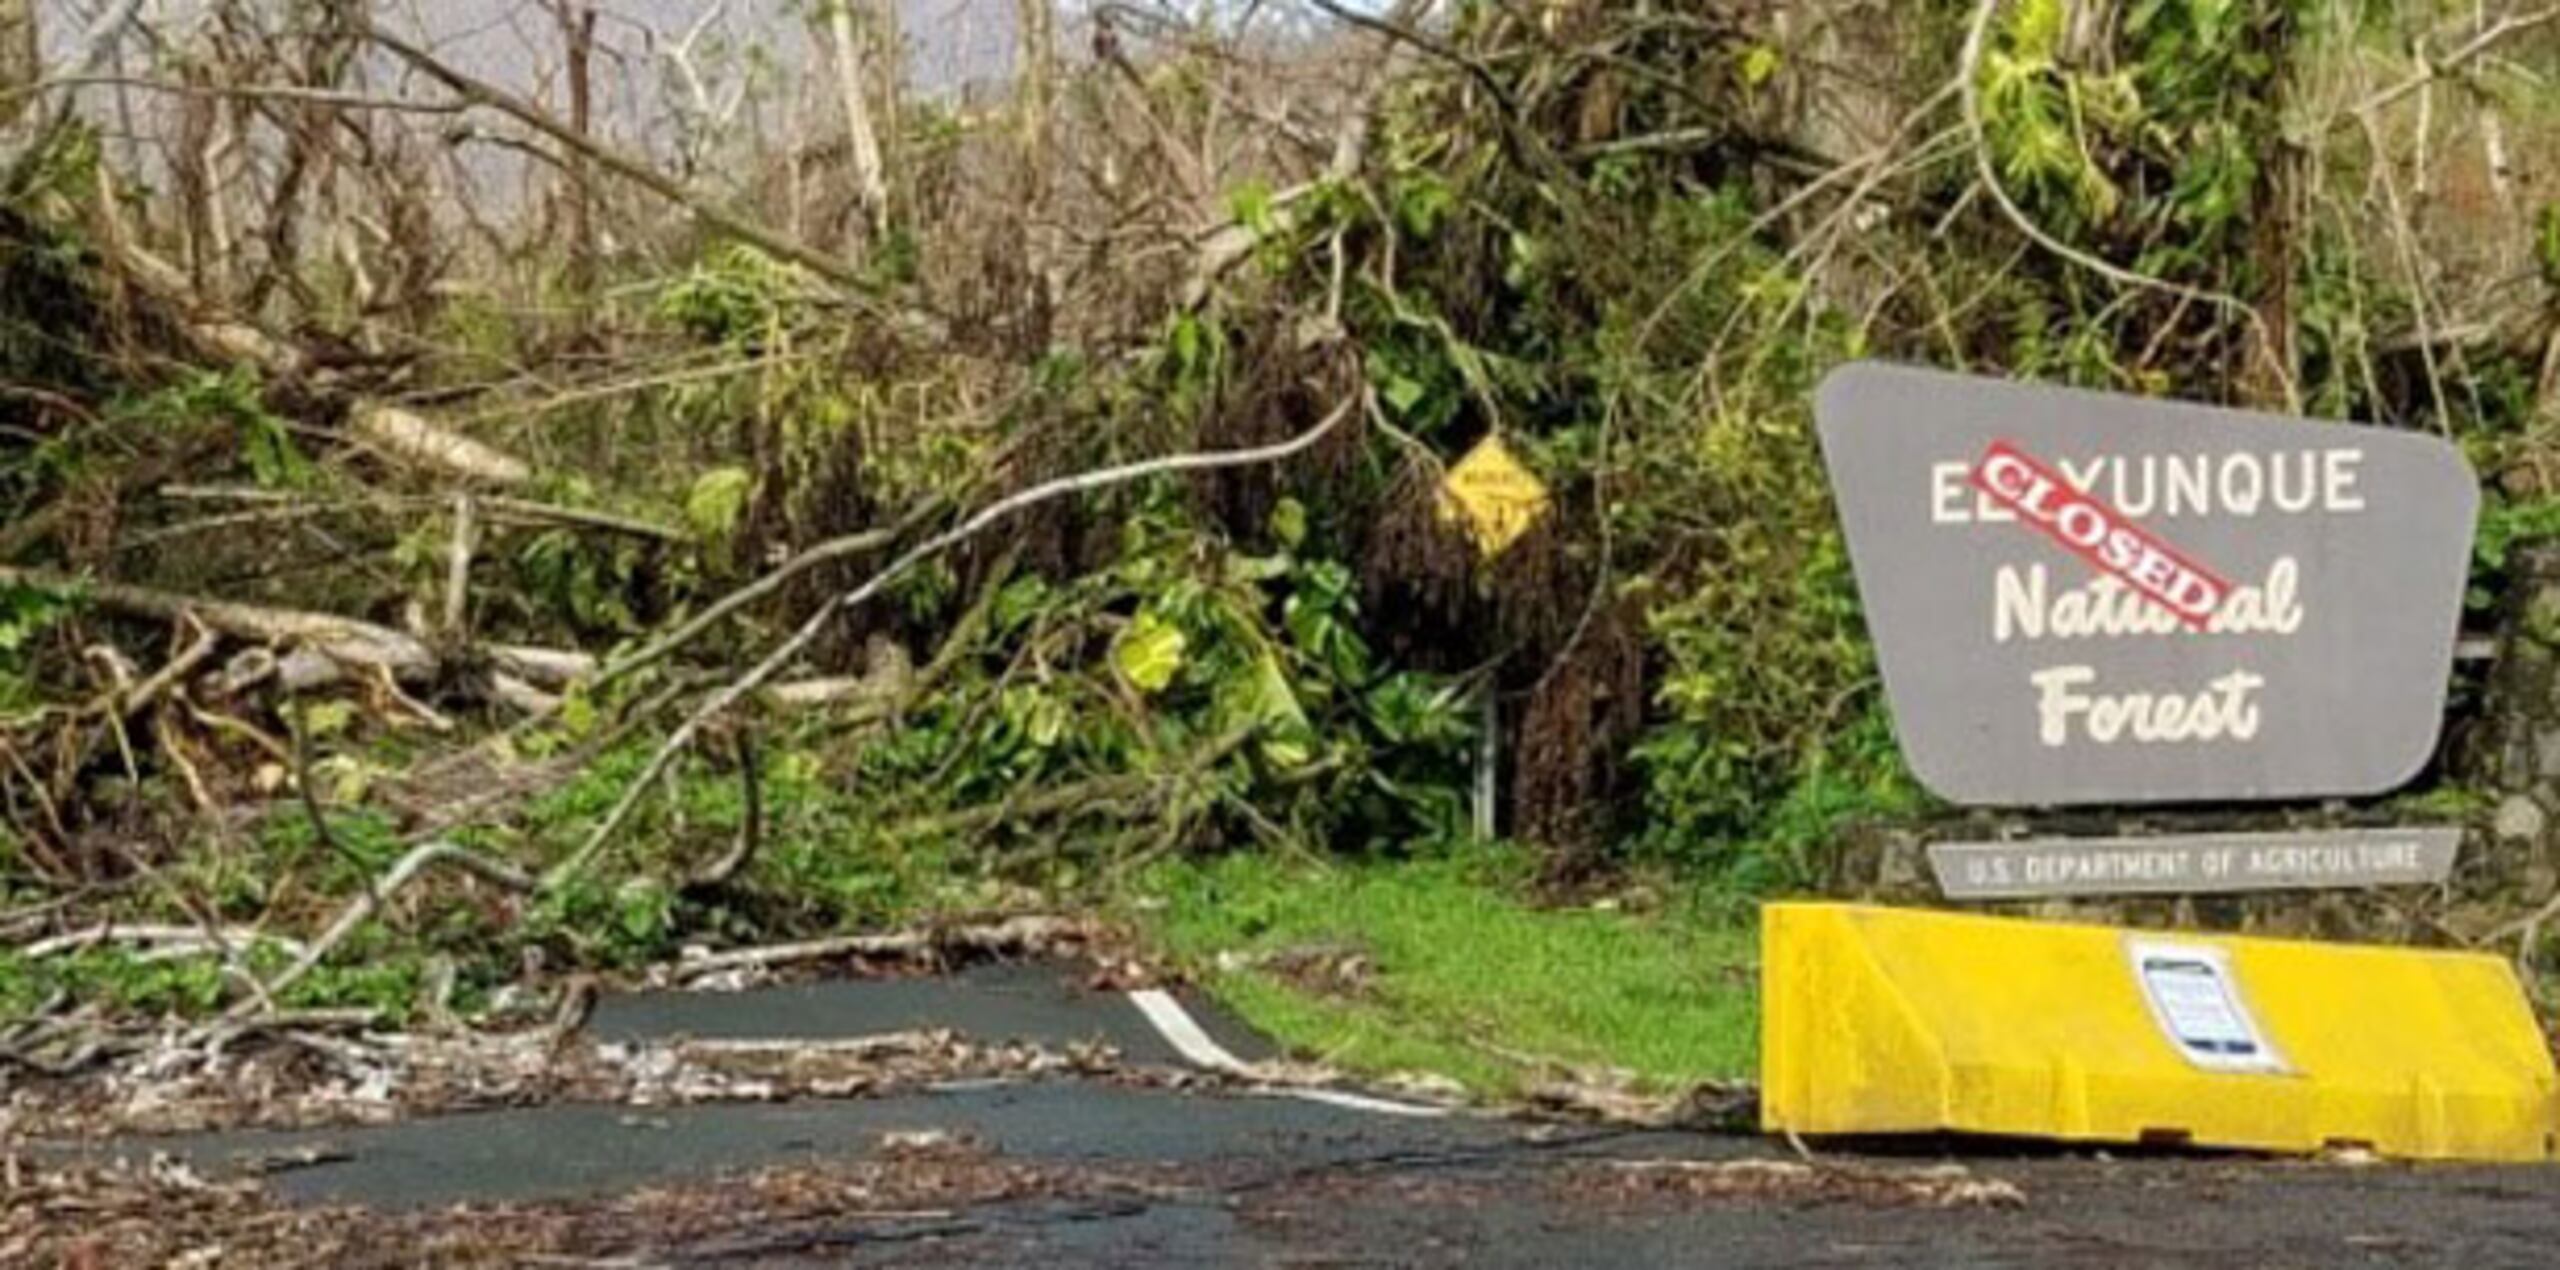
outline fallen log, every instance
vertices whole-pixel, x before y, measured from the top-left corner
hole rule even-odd
[[[533,470],[521,460],[458,433],[439,427],[415,412],[376,402],[357,402],[349,408],[345,425],[348,433],[377,452],[411,465],[491,485],[519,485],[531,479]]]
[[[420,679],[432,676],[440,660],[424,642],[395,629],[341,616],[231,602],[106,581],[84,579],[48,570],[0,566],[0,582],[84,594],[93,602],[119,612],[173,622],[189,614],[205,626],[226,635],[269,643],[298,645],[316,651],[341,665],[384,669],[401,678]]]
[[[0,581],[59,591],[77,591],[103,607],[125,614],[174,622],[189,617],[210,631],[260,644],[286,646],[282,653],[264,647],[245,650],[217,675],[225,696],[273,680],[290,692],[319,687],[347,678],[350,671],[385,672],[404,682],[431,681],[444,666],[444,658],[426,642],[401,630],[338,615],[234,602],[119,583],[84,579],[52,571],[0,565]],[[526,689],[558,691],[595,672],[599,659],[582,651],[529,645],[489,644],[476,648],[494,671]],[[202,661],[210,649],[190,650],[189,668]]]
[[[101,189],[89,237],[104,266],[165,313],[179,333],[206,359],[253,369],[270,384],[292,384],[343,407],[344,432],[367,450],[405,464],[482,484],[505,486],[524,484],[533,474],[528,464],[411,411],[344,392],[312,375],[314,359],[303,349],[207,303],[183,270],[136,243],[117,219],[112,191]],[[48,198],[47,213],[63,220],[80,219],[66,198]]]
[[[679,983],[729,971],[764,970],[812,961],[852,957],[877,958],[921,958],[954,953],[1003,956],[1038,955],[1086,945],[1095,938],[1095,930],[1083,920],[1044,914],[1022,914],[990,924],[838,936],[710,953],[691,950],[670,971]]]
[[[495,669],[534,687],[556,691],[595,674],[600,661],[592,655],[579,650],[505,644],[488,644],[482,648]]]

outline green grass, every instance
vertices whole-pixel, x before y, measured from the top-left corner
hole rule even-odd
[[[1516,855],[1478,851],[1461,857],[1316,865],[1252,853],[1164,866],[1146,876],[1130,905],[1132,920],[1252,1024],[1300,1054],[1359,1072],[1434,1072],[1496,1096],[1517,1092],[1544,1064],[1625,1069],[1643,1086],[1663,1089],[1750,1076],[1756,1051],[1756,934],[1748,920],[1697,906],[1641,916],[1583,908],[1543,908],[1527,900]],[[1289,969],[1291,950],[1358,954],[1371,968],[1354,986]]]

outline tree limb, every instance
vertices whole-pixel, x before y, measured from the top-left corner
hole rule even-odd
[[[621,828],[678,754],[688,747],[704,725],[765,684],[817,639],[831,619],[861,606],[908,571],[1013,514],[1045,502],[1165,474],[1262,465],[1281,461],[1311,448],[1350,416],[1358,402],[1356,395],[1337,406],[1318,423],[1289,439],[1270,445],[1234,450],[1177,454],[1054,479],[995,502],[953,528],[923,542],[899,556],[857,588],[819,607],[797,630],[742,676],[722,687],[696,709],[663,741],[608,814],[578,847],[544,876],[545,889],[560,887],[578,876]]]
[[[112,582],[83,579],[51,571],[0,565],[0,581],[55,591],[76,591],[112,609],[173,622],[191,614],[209,628],[238,637],[264,641],[305,643],[339,663],[382,668],[398,675],[419,678],[432,673],[439,660],[424,643],[398,630],[336,615],[267,607],[202,598]]]
[[[345,906],[327,929],[289,967],[261,985],[260,998],[274,998],[313,969],[387,901],[431,865],[444,864],[520,895],[535,890],[535,880],[506,863],[449,842],[438,840],[420,845],[403,857]],[[258,1011],[260,1001],[252,999],[234,1007],[229,1016],[237,1018]]]

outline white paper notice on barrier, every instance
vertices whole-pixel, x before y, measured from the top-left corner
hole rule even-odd
[[[2215,1071],[2271,1074],[2287,1072],[2286,1063],[2252,1017],[2241,994],[2226,951],[2216,946],[2137,940],[2127,944],[2137,981],[2154,1017],[2173,1046],[2195,1066]]]

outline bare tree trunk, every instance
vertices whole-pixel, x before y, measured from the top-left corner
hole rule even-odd
[[[567,152],[569,233],[570,237],[567,287],[579,312],[578,324],[585,327],[585,306],[592,301],[599,279],[598,251],[596,239],[592,162],[586,154],[574,148]],[[569,95],[569,128],[583,138],[592,136],[592,66],[598,15],[593,5],[573,0],[554,0],[554,13],[564,37],[566,77]]]
[[[1036,289],[1033,308],[1044,316],[1050,311],[1059,287],[1064,255],[1050,197],[1055,69],[1054,0],[1018,0],[1016,89],[1019,126],[1026,267]]]
[[[875,237],[884,229],[887,204],[886,172],[880,142],[865,89],[865,64],[855,26],[852,0],[829,0],[825,14],[837,65],[842,103],[847,119],[849,151],[853,169],[856,196],[867,233]]]
[[[2267,43],[2275,62],[2267,77],[2265,108],[2268,136],[2264,138],[2247,250],[2255,288],[2250,298],[2265,337],[2262,343],[2242,332],[2243,368],[2238,381],[2243,402],[2279,412],[2292,408],[2300,354],[2297,337],[2296,254],[2305,201],[2307,154],[2303,147],[2284,137],[2280,126],[2290,95],[2295,65],[2288,48],[2299,33],[2291,20],[2280,20]]]
[[[864,15],[870,20],[860,26],[866,63],[871,69],[866,81],[875,95],[872,100],[882,155],[882,226],[893,219],[900,204],[899,176],[905,171],[903,116],[904,77],[906,66],[900,0],[879,0],[875,8]]]

